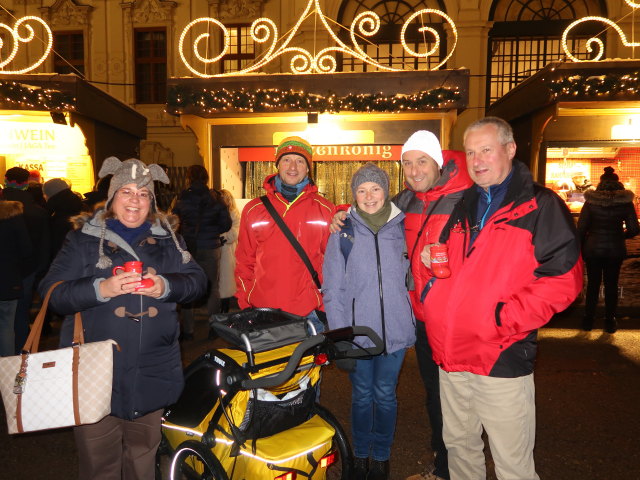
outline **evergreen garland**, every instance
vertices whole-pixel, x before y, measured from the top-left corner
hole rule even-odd
[[[352,94],[341,97],[331,92],[325,95],[289,90],[270,89],[246,90],[228,90],[223,88],[219,90],[199,89],[181,85],[169,87],[167,103],[167,111],[172,114],[193,113],[193,114],[227,112],[305,111],[336,113],[342,111],[365,112],[384,112],[421,111],[444,107],[460,100],[461,95],[457,88],[440,87],[412,95]]]

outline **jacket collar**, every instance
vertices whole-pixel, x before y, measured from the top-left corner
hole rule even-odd
[[[104,209],[100,209],[84,222],[81,229],[82,233],[98,238],[100,238],[101,234],[102,226],[105,221],[103,218]],[[114,244],[131,254],[134,258],[138,258],[138,256],[129,244],[118,235],[107,229],[105,232],[105,240]],[[162,225],[158,219],[151,225],[151,234],[155,237],[161,237],[159,238],[170,236],[170,234]]]

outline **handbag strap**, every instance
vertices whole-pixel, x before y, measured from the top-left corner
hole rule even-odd
[[[308,256],[303,248],[277,211],[267,196],[261,196],[260,198],[267,210],[273,218],[302,260],[306,267],[309,271],[317,288],[320,289],[321,285],[317,271],[314,268]]]
[[[28,353],[37,353],[38,351],[41,334],[50,298],[53,291],[57,286],[63,283],[63,281],[59,281],[51,285],[42,302],[42,304],[32,326],[28,337],[23,347],[22,351]],[[73,344],[84,344],[84,339],[81,315],[77,312],[74,319],[74,327]]]

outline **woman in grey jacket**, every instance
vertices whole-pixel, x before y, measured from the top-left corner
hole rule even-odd
[[[323,295],[329,325],[332,329],[354,325],[369,326],[384,340],[385,350],[382,355],[363,360],[357,360],[355,370],[350,373],[352,388],[352,402],[351,421],[355,458],[353,479],[386,480],[389,476],[389,458],[394,435],[397,411],[396,384],[406,349],[415,343],[415,325],[405,281],[408,268],[403,225],[404,214],[389,200],[389,179],[386,173],[371,163],[367,163],[354,174],[351,185],[356,204],[352,207],[348,217],[353,227],[331,235],[326,249],[323,270]],[[364,349],[374,345],[367,340],[359,343]]]

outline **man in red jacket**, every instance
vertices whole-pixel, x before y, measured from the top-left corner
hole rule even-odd
[[[411,477],[412,480],[427,480],[450,479],[447,464],[447,452],[442,436],[442,416],[440,402],[438,367],[433,361],[425,330],[420,296],[433,274],[420,262],[420,253],[426,244],[435,243],[454,206],[461,197],[463,191],[472,184],[466,169],[463,152],[442,150],[438,139],[432,132],[421,130],[412,134],[402,148],[401,159],[406,188],[391,200],[405,213],[405,228],[407,248],[411,265],[411,272],[414,285],[410,289],[410,296],[416,320],[416,353],[420,372],[427,394],[426,405],[432,432],[431,447],[435,455],[434,463],[421,474]],[[334,228],[341,224],[336,218]]]
[[[440,390],[444,423],[443,435],[449,455],[449,472],[453,480],[485,479],[486,471],[482,434],[483,428],[488,436],[497,476],[502,479],[538,480],[533,457],[535,438],[535,392],[533,374],[538,329],[549,321],[553,314],[567,308],[582,290],[582,265],[576,230],[569,211],[563,201],[552,191],[535,183],[525,165],[514,160],[516,148],[511,127],[503,119],[488,117],[469,125],[464,136],[467,168],[476,185],[465,190],[443,230],[439,242],[448,245],[450,277],[436,279],[426,294],[423,313],[434,361],[440,366]],[[429,267],[428,245],[421,254],[424,264]]]
[[[236,266],[235,273],[237,289],[236,295],[240,308],[257,307],[279,308],[287,312],[310,318],[319,330],[324,328],[315,311],[323,311],[322,294],[301,258],[267,210],[261,198],[256,198],[247,204],[242,212],[236,256]],[[263,185],[270,201],[305,251],[321,283],[322,279],[321,270],[326,246],[330,232],[327,227],[331,220],[335,208],[333,204],[321,196],[309,175],[313,154],[311,145],[300,137],[287,137],[277,146],[275,160],[279,173],[267,176]]]

